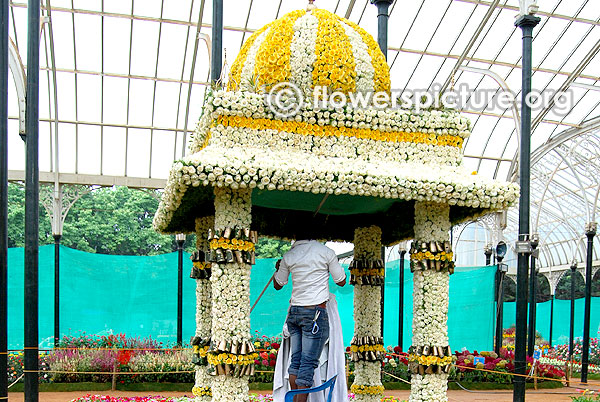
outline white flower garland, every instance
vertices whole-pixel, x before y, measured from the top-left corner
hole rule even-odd
[[[413,374],[411,378],[411,390],[409,402],[448,402],[447,391],[448,374],[441,374],[425,375]]]
[[[209,339],[211,335],[212,317],[212,300],[211,295],[212,293],[210,280],[205,279],[196,279],[196,330],[195,335],[203,339]],[[214,227],[214,216],[197,218],[195,223],[196,243],[196,248],[204,251],[208,250],[208,241],[207,239],[208,229]],[[212,376],[207,373],[207,366],[196,366],[195,387],[202,388],[210,388],[212,383]],[[207,402],[211,400],[211,397],[207,395],[196,396],[196,402]]]
[[[237,378],[230,376],[225,376],[222,375],[213,377],[212,390],[213,398],[212,400],[216,402],[247,402],[249,399],[249,394],[248,377]]]
[[[250,339],[250,264],[227,263],[225,264],[213,264],[212,274],[210,279],[212,286],[212,314],[214,318],[212,325],[212,344],[218,344],[222,341],[229,342],[242,342]],[[215,229],[220,230],[236,227],[249,228],[251,221],[251,192],[247,190],[235,190],[217,187],[215,191]],[[218,375],[213,378],[212,387],[213,401],[226,402],[239,402],[248,400],[248,377],[236,378],[225,375]]]
[[[351,43],[354,59],[356,65],[355,70],[357,74],[356,81],[356,92],[363,93],[374,93],[374,78],[375,70],[373,66],[371,57],[368,52],[368,48],[359,33],[353,28],[347,24],[341,21],[342,26]]]
[[[448,346],[447,316],[448,312],[449,272],[425,270],[414,272],[413,277],[414,286],[413,291],[413,346]],[[415,207],[415,223],[414,227],[415,237],[423,241],[448,241],[451,226],[449,218],[450,209],[449,205],[426,202],[416,202]],[[447,402],[447,374],[432,374],[422,375],[414,374],[411,378],[411,393],[409,402]]]
[[[302,90],[305,96],[310,95],[312,86],[312,75],[313,65],[316,60],[315,45],[318,29],[318,20],[314,15],[307,13],[296,20],[293,27],[294,35],[290,49],[290,59],[291,79],[292,83]]]
[[[379,286],[354,285],[354,315],[355,325],[354,334],[356,338],[368,336],[380,337],[381,323],[381,290]],[[381,251],[381,239],[382,231],[377,225],[366,228],[356,228],[354,235],[354,259],[379,259]],[[354,387],[366,386],[371,387],[381,387],[381,363],[377,361],[372,362],[360,361],[355,363],[355,372]],[[356,393],[357,401],[366,402],[379,402],[382,392],[377,392],[370,394]]]
[[[318,194],[344,194],[406,200],[427,201],[474,208],[486,208],[481,213],[505,209],[519,196],[518,184],[497,182],[477,176],[469,176],[460,167],[448,167],[432,169],[424,169],[422,164],[398,163],[390,162],[383,164],[360,160],[349,160],[344,158],[306,157],[306,153],[246,147],[225,148],[215,147],[209,152],[200,152],[174,164],[158,210],[154,220],[154,227],[159,231],[165,230],[188,188],[211,185],[217,187],[229,186],[233,189],[255,188],[273,190],[303,191]]]
[[[270,30],[266,30],[261,33],[253,43],[249,50],[240,76],[242,82],[238,83],[241,90],[255,90],[251,86],[252,84],[250,80],[254,73],[256,55],[260,47],[263,43],[269,31]]]
[[[324,156],[373,161],[415,162],[425,164],[433,164],[455,166],[459,166],[462,159],[461,149],[457,147],[443,147],[422,143],[416,144],[405,142],[387,142],[351,137],[342,137],[330,136],[326,137],[312,136],[269,129],[263,130],[218,125],[211,129],[211,145],[226,149],[238,147],[248,147],[263,148],[291,152],[297,152],[299,148],[316,156]]]

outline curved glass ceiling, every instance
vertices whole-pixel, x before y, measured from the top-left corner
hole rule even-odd
[[[60,171],[65,181],[107,184],[125,176],[130,184],[161,187],[173,160],[184,155],[186,139],[198,120],[209,72],[212,0],[42,0],[40,99],[40,165],[42,181]],[[496,101],[503,85],[518,95],[521,84],[521,31],[513,25],[519,8],[519,0],[419,0],[406,2],[395,1],[390,8],[388,60],[394,89],[428,90],[438,87],[468,88],[470,104],[462,108],[473,122],[473,131],[464,148],[465,166],[481,175],[506,180],[517,180],[518,138],[512,108],[501,108]],[[593,0],[540,0],[541,23],[534,29],[533,88],[541,91],[568,90],[573,104],[565,112],[550,104],[533,111],[532,149],[539,151],[532,168],[532,228],[536,228],[548,244],[541,261],[543,266],[566,264],[574,257],[568,245],[583,234],[583,226],[598,210],[598,176],[597,151],[600,108],[600,10]],[[306,6],[306,1],[260,0],[225,0],[224,45],[228,62],[232,63],[245,39],[255,30],[286,13]],[[377,34],[377,8],[367,0],[317,0],[316,5],[355,21],[373,35]],[[10,177],[17,180],[24,166],[24,153],[19,135],[19,107],[17,86],[9,85]],[[10,36],[26,70],[27,2],[11,1]],[[514,232],[516,211],[510,211],[507,235]],[[475,108],[477,93],[487,94]],[[565,132],[573,135],[563,142]]]

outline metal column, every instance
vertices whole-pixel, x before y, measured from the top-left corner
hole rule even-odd
[[[548,343],[549,341],[549,347],[552,348],[552,339],[553,325],[553,321],[554,301],[555,297],[554,293],[550,296],[552,296],[551,300],[550,313],[550,317],[549,334],[549,338]]]
[[[530,197],[530,157],[531,111],[526,101],[531,90],[532,50],[533,29],[539,22],[541,18],[525,14],[520,17],[514,24],[523,31],[522,82],[522,104],[520,154],[519,165],[519,178],[521,191],[519,205],[519,231],[518,242],[522,242],[521,245],[529,241]],[[515,374],[526,375],[526,361],[527,309],[527,294],[529,253],[521,248],[518,253],[516,311],[515,358]],[[525,376],[516,376],[513,394],[513,402],[525,402]]]
[[[574,324],[575,302],[575,278],[576,270],[577,266],[575,262],[570,266],[571,272],[571,283],[570,298],[571,302],[570,309],[570,321],[569,344],[569,361],[572,361],[574,342]]]
[[[501,264],[497,264],[497,278],[496,299],[497,307],[496,316],[495,331],[494,350],[496,354],[499,354],[502,346],[503,336],[503,307],[504,303],[503,288],[503,281],[505,273],[501,268]]]
[[[24,396],[25,402],[37,402],[39,398],[38,379],[38,264],[39,246],[38,242],[39,222],[39,167],[38,163],[39,155],[39,54],[40,0],[28,0],[28,7],[27,84],[26,91],[26,132],[25,207],[25,235],[24,266],[25,270],[24,311],[24,367],[25,373]]]
[[[530,269],[530,279],[529,302],[529,313],[528,338],[527,355],[531,357],[533,354],[535,348],[536,324],[537,291],[537,284],[536,261],[535,251],[539,243],[537,235],[532,235],[531,245],[533,252],[531,256]]]
[[[60,339],[60,241],[62,236],[59,234],[54,234],[55,250],[55,259],[54,282],[54,343],[55,347],[58,347]]]
[[[183,248],[185,240],[185,235],[183,234],[176,235],[176,239],[178,254],[178,277],[177,300],[177,345],[182,346],[182,324],[183,294]]]
[[[586,225],[587,247],[586,272],[585,295],[584,329],[582,353],[582,360],[581,383],[587,383],[589,357],[590,329],[591,297],[592,268],[593,248],[593,241],[596,234],[597,226],[596,222],[591,222]]]
[[[398,345],[403,352],[403,321],[404,299],[404,265],[406,250],[402,249],[400,252],[399,275],[399,305],[398,310],[399,314],[398,321]]]
[[[6,374],[8,369],[7,340],[8,335],[7,326],[7,305],[8,275],[7,258],[8,238],[7,234],[8,214],[7,208],[8,194],[8,121],[8,59],[9,50],[8,46],[9,30],[9,0],[2,0],[0,4],[0,400],[8,400],[8,379]]]
[[[217,82],[220,77],[222,68],[223,38],[223,0],[213,0],[212,41],[211,78],[211,82]]]
[[[376,5],[378,9],[378,36],[377,40],[380,48],[387,60],[388,29],[388,25],[389,15],[388,11],[389,7],[393,2],[393,0],[371,0],[371,3]]]

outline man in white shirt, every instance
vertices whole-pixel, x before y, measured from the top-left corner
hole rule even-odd
[[[291,362],[288,370],[291,389],[311,388],[313,382],[314,369],[318,366],[318,360],[324,345],[329,335],[329,324],[326,307],[329,296],[329,274],[338,286],[344,286],[346,282],[346,275],[339,263],[335,252],[322,244],[314,240],[298,240],[282,258],[274,275],[274,288],[279,291],[288,281],[289,274],[292,274],[292,288],[291,305],[286,322],[290,334],[291,346]],[[306,402],[308,394],[301,394],[296,396],[295,402]]]

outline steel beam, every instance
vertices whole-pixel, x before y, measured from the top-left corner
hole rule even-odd
[[[582,354],[582,358],[581,383],[587,383],[589,359],[590,339],[590,325],[591,303],[592,270],[593,246],[593,242],[597,229],[597,222],[589,222],[586,226],[587,248],[587,252],[585,276],[586,281],[585,286],[585,302],[583,339]]]
[[[0,400],[8,400],[8,379],[6,374],[8,370],[8,356],[7,352],[8,342],[8,328],[7,324],[8,316],[7,304],[8,300],[8,263],[7,259],[8,241],[8,126],[8,81],[9,59],[9,0],[1,0],[0,5]]]
[[[519,165],[520,171],[520,187],[518,241],[529,241],[530,199],[530,161],[531,111],[526,101],[531,89],[531,77],[533,29],[540,22],[540,18],[530,15],[523,15],[515,23],[523,32],[523,53],[521,121],[520,161]],[[515,355],[515,373],[525,375],[526,371],[527,301],[527,293],[529,254],[520,251],[518,258],[516,308]],[[525,377],[517,376],[515,380],[513,395],[513,402],[525,402]]]
[[[25,374],[24,395],[25,402],[39,402],[38,369],[38,263],[39,246],[38,242],[39,230],[39,38],[40,16],[40,0],[28,0],[28,25],[27,68],[26,127],[25,214],[25,239],[24,262],[25,277],[24,302],[24,370]]]

